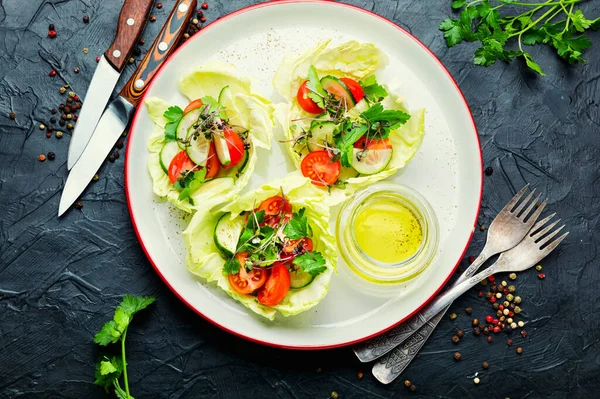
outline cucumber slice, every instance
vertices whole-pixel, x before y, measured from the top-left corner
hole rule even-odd
[[[371,175],[380,172],[386,168],[392,158],[393,151],[392,149],[368,150],[364,150],[353,148],[353,154],[350,160],[351,166],[358,172],[363,175]]]
[[[312,137],[307,139],[307,144],[309,151],[318,151],[324,149],[325,142],[333,143],[333,136],[334,132],[338,125],[333,122],[327,121],[322,122],[316,122],[312,124],[310,130]]]
[[[207,160],[210,147],[210,140],[207,140],[204,134],[199,134],[197,138],[191,138],[189,146],[187,146],[186,151],[190,159],[196,164],[200,166],[204,166]],[[195,129],[192,126],[188,131],[188,139]]]
[[[238,176],[242,174],[246,169],[248,165],[249,161],[249,150],[245,150],[244,153],[242,161],[240,161],[240,165],[238,169],[237,174]]]
[[[164,144],[160,151],[159,156],[160,165],[164,173],[168,175],[168,169],[170,164],[172,160],[181,150],[178,145],[176,141],[171,141]]]
[[[356,103],[355,107],[349,110],[346,115],[352,119],[357,119],[360,115],[360,114],[364,112],[370,108],[370,106],[366,99],[364,99]]]
[[[186,139],[188,134],[189,129],[196,123],[202,112],[202,106],[201,108],[190,111],[182,117],[177,127],[176,133],[177,133],[178,144],[181,149],[185,149],[185,144],[181,143],[181,141]]]
[[[235,114],[233,95],[232,91],[230,86],[226,86],[221,89],[218,99],[219,104],[225,109],[221,112],[221,116],[227,119],[231,119]]]
[[[213,233],[215,245],[225,258],[233,256],[237,248],[237,244],[244,228],[244,218],[238,217],[231,219],[231,214],[226,212],[218,221],[215,227],[214,234]]]
[[[312,283],[315,277],[305,272],[298,272],[294,271],[290,273],[290,288],[295,289],[299,289],[307,286]]]
[[[218,134],[213,133],[213,139],[217,156],[222,166],[228,166],[231,162],[229,151],[226,139]]]
[[[356,103],[355,99],[346,84],[334,76],[329,75],[322,78],[321,81],[322,87],[328,92],[332,94],[341,99],[345,99],[348,108],[352,108]]]

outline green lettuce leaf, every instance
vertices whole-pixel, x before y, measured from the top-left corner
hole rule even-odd
[[[215,283],[229,295],[256,313],[273,321],[278,310],[285,317],[306,311],[318,304],[327,295],[332,274],[335,270],[338,256],[334,238],[329,231],[329,209],[322,201],[322,193],[312,185],[308,179],[297,175],[293,175],[281,180],[271,182],[243,195],[217,212],[211,212],[205,209],[199,209],[192,218],[189,225],[183,233],[185,243],[188,250],[187,266],[190,271],[206,281]],[[216,223],[224,213],[230,212],[233,219],[241,213],[253,209],[254,205],[269,197],[280,194],[282,189],[296,212],[305,207],[305,214],[312,228],[314,249],[321,253],[326,263],[326,270],[318,275],[312,283],[304,288],[290,291],[284,300],[274,308],[261,305],[253,295],[240,295],[231,290],[227,277],[222,274],[226,261],[219,255],[213,239],[213,234]]]

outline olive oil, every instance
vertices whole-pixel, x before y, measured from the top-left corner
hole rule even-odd
[[[360,249],[368,256],[378,262],[393,264],[402,262],[414,256],[420,248],[423,240],[423,233],[420,221],[412,211],[400,202],[387,198],[382,198],[371,202],[363,208],[358,210],[354,223],[354,235]]]

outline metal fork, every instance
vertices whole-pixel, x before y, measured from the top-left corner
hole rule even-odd
[[[538,218],[546,204],[546,200],[527,218],[540,199],[541,194],[531,201],[535,192],[534,188],[529,194],[519,205],[518,202],[527,190],[530,184],[526,184],[509,202],[500,212],[492,222],[489,227],[485,246],[480,254],[469,267],[456,281],[453,286],[454,287],[473,276],[482,264],[491,257],[514,247],[522,240]],[[407,366],[420,348],[426,341],[446,312],[447,308],[442,310],[426,324],[421,321],[423,316],[419,313],[400,325],[381,335],[354,346],[353,350],[361,362],[370,362],[384,355],[397,346],[404,343],[403,348],[404,355],[402,359],[398,359],[398,363],[403,363],[403,367]]]
[[[560,219],[546,226],[546,225],[554,215],[550,215],[536,224],[520,243],[515,247],[503,253],[493,265],[450,289],[430,303],[421,312],[423,323],[431,319],[448,306],[458,297],[481,281],[496,273],[505,272],[521,272],[535,265],[556,248],[559,244],[569,233],[568,232],[553,240],[556,235],[565,227],[564,225],[552,231],[555,226],[559,223]],[[386,384],[392,382],[405,368],[398,364],[397,359],[405,354],[399,348],[395,348],[375,364],[372,370],[374,376],[381,382]]]

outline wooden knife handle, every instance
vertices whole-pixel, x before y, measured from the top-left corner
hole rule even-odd
[[[182,36],[185,32],[188,24],[197,7],[197,0],[178,0],[175,5],[165,25],[148,51],[133,75],[125,85],[120,94],[124,98],[128,100],[132,105],[137,106],[143,94],[154,76],[162,64],[176,48]]]
[[[125,0],[119,17],[116,36],[114,41],[104,55],[108,62],[118,71],[122,71],[136,44],[146,24],[148,17],[153,5],[153,0]]]

